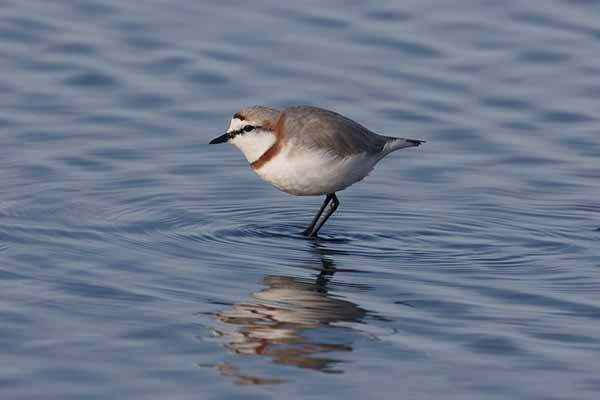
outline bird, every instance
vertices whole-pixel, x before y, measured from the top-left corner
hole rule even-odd
[[[264,106],[255,105],[244,107],[233,115],[229,127],[225,133],[212,140],[209,144],[229,143],[241,150],[253,171],[276,188],[291,195],[302,196],[325,196],[323,203],[312,221],[302,233],[311,238],[318,238],[318,233],[340,204],[336,193],[365,178],[379,161],[392,152],[400,149],[419,146],[426,141],[421,140],[393,137],[376,134],[360,124],[336,112],[317,107],[302,105],[289,107],[281,110]]]

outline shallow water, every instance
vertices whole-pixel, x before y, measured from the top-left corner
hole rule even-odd
[[[343,397],[348,398],[468,398],[593,399],[600,388],[600,161],[600,24],[599,1],[464,1],[459,4],[431,1],[379,2],[334,1],[325,10],[317,1],[287,6],[274,1],[249,8],[235,2],[212,4],[160,1],[0,0],[0,183],[0,352],[0,393],[6,399],[221,398]],[[315,242],[297,233],[309,222],[322,199],[290,197],[259,181],[235,148],[205,144],[226,128],[230,116],[242,106],[256,103],[280,107],[301,103],[334,109],[381,133],[427,140],[424,146],[391,154],[364,182],[339,194],[341,207]]]

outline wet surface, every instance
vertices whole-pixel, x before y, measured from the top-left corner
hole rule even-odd
[[[323,9],[319,2],[288,5],[270,2],[248,8],[231,1],[212,5],[155,1],[4,1],[0,1],[0,183],[0,350],[0,391],[8,398],[259,398],[304,397],[386,398],[401,393],[410,398],[495,398],[594,399],[600,387],[600,205],[600,134],[597,121],[600,114],[600,3],[592,1],[467,1],[459,5],[417,1],[372,4],[338,1]],[[233,146],[207,146],[240,107],[256,103],[278,107],[307,103],[336,110],[383,134],[427,140],[425,145],[391,154],[365,181],[339,194],[341,206],[316,243],[300,235],[323,199],[287,196],[259,180]]]

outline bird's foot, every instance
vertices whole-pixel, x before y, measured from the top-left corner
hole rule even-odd
[[[302,233],[302,235],[306,236],[307,238],[314,239],[319,239],[318,235],[314,233],[313,234],[313,229],[307,228]]]

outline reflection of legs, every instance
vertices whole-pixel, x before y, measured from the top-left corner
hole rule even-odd
[[[315,282],[315,284],[319,293],[327,293],[327,286],[330,280],[336,272],[336,268],[334,264],[333,260],[329,259],[322,255],[321,256],[321,260],[322,266],[320,271]]]
[[[327,205],[332,199],[332,195],[328,194],[325,199],[320,209],[307,229],[302,233],[307,236],[312,236],[312,234],[313,230],[324,210]]]
[[[318,232],[334,212],[335,212],[339,205],[339,201],[334,193],[328,195],[328,197],[330,197],[331,202],[330,207],[327,212],[324,216],[322,220],[319,224],[310,235],[312,237],[317,237]]]

